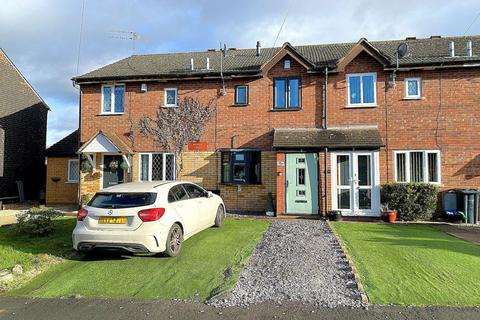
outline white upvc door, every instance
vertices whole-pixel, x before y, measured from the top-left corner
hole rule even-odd
[[[332,210],[341,210],[343,215],[378,216],[380,213],[380,193],[379,170],[379,152],[354,152],[334,152],[331,156],[332,203]]]

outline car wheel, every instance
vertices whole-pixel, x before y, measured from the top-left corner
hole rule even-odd
[[[214,226],[216,227],[220,227],[223,225],[225,216],[225,212],[223,206],[221,205],[219,205],[216,215],[215,222]]]
[[[183,232],[179,224],[175,223],[171,228],[168,234],[166,244],[166,249],[164,252],[164,254],[170,257],[172,257],[176,256],[180,253],[182,245],[183,239]]]

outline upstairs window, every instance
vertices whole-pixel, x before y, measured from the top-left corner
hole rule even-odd
[[[435,150],[431,151],[416,150],[414,151],[394,151],[395,171],[395,178],[397,182],[419,182],[440,183],[440,179],[441,173],[440,152]]]
[[[376,73],[365,73],[363,74],[347,74],[347,83],[348,105],[352,107],[359,106],[376,106]]]
[[[177,88],[165,88],[164,91],[164,106],[167,107],[176,107],[177,105]]]
[[[421,97],[421,79],[419,78],[407,78],[404,80],[405,84],[405,98],[410,99],[420,99]]]
[[[237,85],[239,86],[235,86],[235,105],[247,105],[248,103],[248,86],[246,85]]]
[[[125,85],[121,84],[117,84],[113,85],[102,85],[102,114],[108,114],[123,113],[125,110],[125,98],[124,100],[125,92]]]
[[[301,106],[301,82],[300,78],[275,78],[274,81],[274,109],[299,109]]]
[[[256,151],[237,150],[233,151],[221,151],[221,179],[222,183],[243,184],[260,184],[261,171],[261,151]]]

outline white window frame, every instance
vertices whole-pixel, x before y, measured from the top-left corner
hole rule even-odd
[[[404,79],[405,99],[421,99],[422,93],[422,83],[421,78],[417,77],[418,78],[406,78]],[[418,95],[409,95],[408,90],[408,82],[410,81],[416,81],[417,85],[418,93]]]
[[[173,175],[173,180],[176,180],[176,174],[175,170],[176,166],[176,158],[174,153],[162,152],[145,152],[143,153],[139,153],[138,156],[138,181],[152,181],[152,163],[153,155],[156,154],[162,154],[163,156],[162,155],[163,168],[166,168],[166,156],[169,155],[173,155],[173,164],[174,168]],[[148,157],[148,180],[141,180],[142,170],[142,155],[147,155]],[[160,181],[166,181],[166,170],[163,170],[162,175],[162,180]]]
[[[423,161],[422,165],[423,171],[423,180],[422,182],[440,185],[442,180],[441,173],[441,154],[440,150],[401,150],[393,152],[394,156],[394,174],[395,182],[403,183],[407,183],[411,182],[410,177],[410,154],[413,152],[423,152]],[[428,158],[428,154],[437,154],[437,170],[438,182],[433,182],[429,181]],[[405,154],[405,169],[406,181],[398,181],[397,158],[397,154]]]
[[[126,87],[124,83],[114,83],[110,84],[103,84],[101,87],[101,107],[100,114],[105,115],[110,115],[115,114],[113,115],[124,114],[125,112],[125,99]],[[123,106],[124,111],[122,112],[115,112],[115,87],[118,86],[123,86],[124,88],[124,108]],[[106,87],[110,87],[111,89],[111,106],[110,111],[105,111],[104,108],[104,88]]]
[[[346,76],[347,90],[347,107],[352,107],[350,108],[359,107],[376,107],[377,105],[377,73],[353,73],[351,74],[347,74]],[[363,100],[364,100],[363,95],[363,82],[362,78],[365,76],[373,76],[374,101],[371,103],[364,103]],[[361,102],[359,103],[351,103],[350,100],[350,78],[352,77],[360,77],[360,98]]]
[[[67,183],[78,183],[79,181],[79,179],[71,179],[70,172],[70,167],[71,163],[76,162],[78,165],[79,167],[79,160],[77,159],[70,159],[68,160],[67,173]],[[80,174],[80,172],[78,172],[78,177]]]
[[[178,105],[178,89],[176,88],[164,88],[164,107],[177,107]],[[168,104],[167,101],[167,91],[171,91],[172,89],[175,93],[175,103],[173,104]]]

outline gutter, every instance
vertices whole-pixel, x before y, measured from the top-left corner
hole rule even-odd
[[[76,84],[89,84],[110,81],[135,82],[146,81],[152,81],[165,82],[175,80],[173,81],[183,80],[181,81],[196,80],[215,80],[222,79],[221,74],[207,73],[201,73],[196,75],[176,74],[169,74],[168,76],[156,75],[150,76],[146,75],[134,76],[123,76],[101,77],[82,78],[78,79],[74,77],[75,78],[70,79]],[[241,73],[233,74],[232,73],[228,76],[223,75],[224,79],[245,78],[257,77],[259,78],[263,76],[262,74],[255,70],[256,71],[239,72]]]

